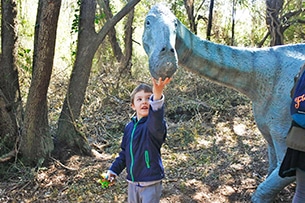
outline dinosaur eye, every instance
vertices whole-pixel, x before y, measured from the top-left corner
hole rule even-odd
[[[146,21],[146,25],[150,25],[150,21]]]

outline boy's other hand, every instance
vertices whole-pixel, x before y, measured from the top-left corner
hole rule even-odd
[[[115,174],[110,171],[108,171],[107,174],[106,179],[107,177],[107,180],[111,183],[112,181],[113,183],[116,177],[116,174]]]

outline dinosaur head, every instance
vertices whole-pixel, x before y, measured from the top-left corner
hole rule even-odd
[[[175,48],[177,21],[176,17],[172,13],[165,5],[161,4],[157,4],[153,6],[147,15],[145,20],[144,31],[142,37],[143,44],[145,51],[149,58],[149,70],[151,75],[156,79],[160,78],[165,79],[166,77],[170,77],[174,74],[178,67],[178,61],[177,54]]]

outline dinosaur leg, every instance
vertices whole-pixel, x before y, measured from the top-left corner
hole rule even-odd
[[[268,176],[272,173],[277,166],[277,161],[276,152],[273,144],[268,144],[268,159],[269,163],[268,172]]]
[[[265,181],[260,184],[253,195],[251,199],[253,203],[272,203],[277,194],[286,186],[295,180],[295,178],[294,177],[290,178],[282,178],[278,175],[279,167],[281,166],[278,166],[266,179]]]
[[[295,177],[287,178],[281,178],[278,174],[280,166],[286,151],[286,147],[285,140],[281,135],[281,133],[273,131],[273,135],[277,135],[277,137],[273,137],[273,145],[267,145],[270,149],[269,156],[269,163],[271,164],[275,164],[276,166],[272,172],[267,176],[266,180],[261,183],[256,190],[252,197],[252,202],[257,203],[272,203],[277,194],[286,186],[295,180]],[[271,166],[269,166],[269,169],[271,169]]]

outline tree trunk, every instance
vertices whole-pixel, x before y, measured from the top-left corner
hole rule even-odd
[[[281,23],[279,19],[279,14],[282,9],[283,5],[283,0],[266,0],[266,22],[270,35],[271,39],[270,42],[270,46],[282,45],[283,43],[283,31]]]
[[[17,139],[17,125],[16,121],[13,116],[15,115],[11,113],[12,111],[8,106],[9,103],[1,89],[0,90],[0,141],[1,139],[0,152],[1,152],[0,157],[1,157],[8,153],[12,151],[16,151],[14,152],[17,153],[17,151],[14,147]]]
[[[132,38],[134,29],[133,28],[132,23],[133,25],[134,13],[134,9],[132,9],[128,15],[126,23],[124,27],[125,31],[125,39],[124,37],[125,46],[124,57],[122,61],[121,60],[120,71],[120,76],[122,76],[126,77],[127,75],[131,75],[131,71],[132,63],[131,61],[132,57],[132,42],[133,44]]]
[[[195,22],[194,7],[194,0],[184,0],[184,4],[186,9],[187,14],[190,25],[190,30],[195,34],[197,34],[197,27]]]
[[[209,12],[209,16],[207,28],[207,40],[210,40],[211,36],[212,25],[213,17],[214,1],[215,0],[210,0]]]
[[[236,4],[235,0],[233,0],[232,3],[232,22],[231,37],[231,44],[229,45],[234,46],[235,36],[235,20],[236,8]]]
[[[22,158],[27,165],[34,165],[41,164],[50,154],[53,149],[53,141],[49,131],[48,116],[47,93],[48,88],[52,71],[55,48],[56,34],[59,13],[61,5],[61,0],[40,0],[39,3],[36,24],[34,46],[33,70],[31,83],[27,100],[24,124],[24,129],[22,133],[21,146]]]
[[[22,108],[20,91],[18,79],[18,72],[16,63],[17,51],[17,21],[16,0],[1,0],[1,44],[0,67],[0,136],[1,143],[0,148],[0,156],[13,150],[18,150],[14,149],[16,141],[18,138],[18,126],[22,121]]]
[[[82,0],[80,7],[79,34],[78,33],[76,60],[71,75],[67,94],[65,98],[61,114],[58,123],[58,127],[54,153],[56,157],[60,158],[63,160],[75,154],[86,155],[90,155],[91,151],[85,136],[78,129],[77,124],[77,120],[80,114],[81,108],[83,103],[88,82],[93,58],[99,44],[93,42],[96,36],[94,25],[96,2],[95,0]]]
[[[132,25],[134,17],[134,9],[132,9],[129,13],[127,19],[125,26],[124,25],[125,35],[124,40],[125,44],[125,48],[124,55],[121,48],[118,42],[118,40],[116,36],[116,32],[114,27],[110,30],[108,34],[109,40],[111,44],[114,55],[116,58],[119,63],[120,61],[120,72],[119,70],[120,75],[124,75],[126,78],[126,75],[130,75],[131,74],[131,70],[132,44],[132,39],[133,29]],[[110,20],[113,16],[110,6],[109,2],[110,1],[107,0],[103,1],[99,1],[103,8],[104,8],[107,20]]]
[[[114,55],[116,58],[119,63],[120,63],[124,56],[121,49],[116,36],[116,32],[115,27],[113,27],[109,30],[108,35],[108,37],[111,44]],[[106,16],[106,20],[108,21],[109,20],[113,17],[113,15],[110,8],[109,0],[102,0],[100,1],[102,5]]]
[[[81,107],[83,103],[88,82],[93,58],[96,51],[110,30],[114,27],[116,23],[124,17],[140,0],[135,0],[131,1],[118,13],[114,17],[107,21],[101,30],[96,34],[94,26],[96,4],[96,0],[82,0],[81,3],[80,13],[79,30],[76,60],[71,75],[68,89],[60,117],[58,121],[58,126],[54,154],[56,157],[60,157],[61,159],[65,159],[74,154],[87,155],[91,154],[90,148],[85,136],[78,129],[77,125],[77,120],[80,115]]]

